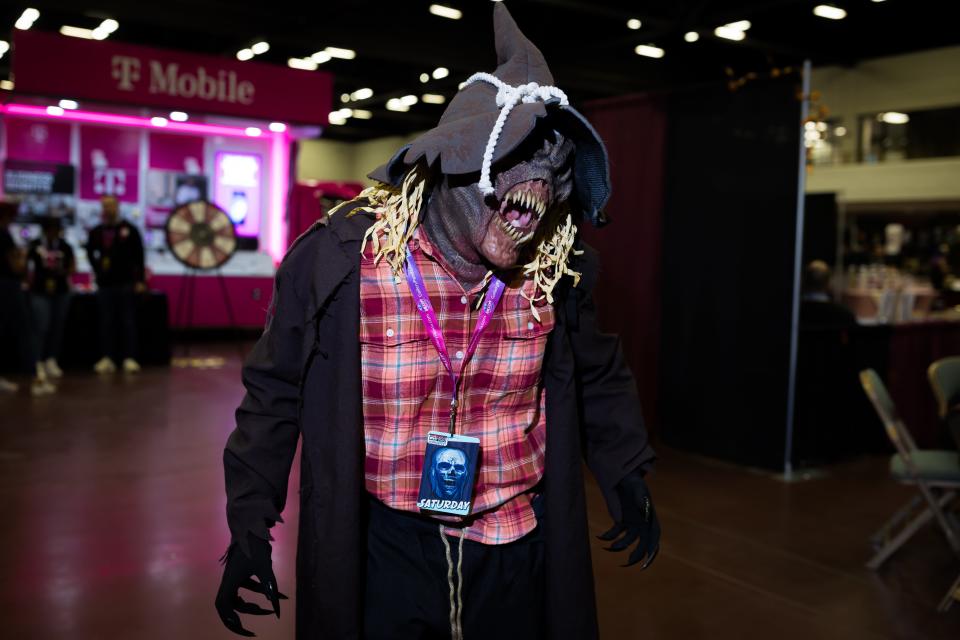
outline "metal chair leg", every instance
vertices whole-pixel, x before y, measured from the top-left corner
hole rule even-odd
[[[944,518],[942,509],[955,498],[955,492],[946,492],[937,499],[927,492],[926,487],[920,487],[928,498],[928,506],[901,529],[892,539],[885,543],[869,561],[866,566],[872,570],[878,570],[886,560],[890,557],[921,528],[929,522],[936,514],[952,548],[957,539],[952,529]],[[908,507],[916,507],[916,499],[899,511],[881,529],[878,534],[882,533],[887,534],[895,524],[905,519],[909,512]]]
[[[960,600],[960,574],[958,576],[938,606],[937,610],[941,613],[948,611],[955,601]]]

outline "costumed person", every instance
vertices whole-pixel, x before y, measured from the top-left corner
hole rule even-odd
[[[71,246],[62,236],[60,218],[48,217],[41,222],[42,236],[29,244],[28,257],[31,272],[30,299],[34,336],[34,350],[38,358],[37,369],[47,378],[60,378],[63,374],[57,359],[60,354],[70,296],[70,277],[75,270],[75,258]]]
[[[90,231],[86,249],[96,280],[102,357],[93,365],[96,373],[107,374],[117,371],[116,363],[120,362],[124,373],[136,373],[140,371],[140,366],[136,359],[138,348],[138,336],[136,320],[136,295],[146,290],[145,283],[144,250],[140,233],[136,227],[120,217],[119,201],[113,196],[101,197],[102,223]]]
[[[371,176],[380,183],[335,210],[296,241],[279,268],[266,329],[242,369],[246,392],[224,454],[228,521],[232,537],[215,605],[226,627],[241,635],[253,635],[242,626],[240,613],[280,613],[280,598],[271,564],[270,528],[281,521],[294,451],[302,437],[296,605],[297,639],[536,638],[584,640],[598,635],[581,461],[585,458],[605,497],[616,525],[602,536],[617,551],[630,550],[626,563],[648,567],[658,553],[660,529],[644,476],[653,463],[635,385],[615,336],[599,333],[591,292],[598,273],[597,255],[577,239],[576,227],[584,218],[598,225],[610,190],[606,151],[594,130],[556,87],[542,54],[522,35],[503,3],[493,8],[498,68],[469,77],[434,128],[403,148]],[[272,611],[242,598],[240,587],[266,595]]]

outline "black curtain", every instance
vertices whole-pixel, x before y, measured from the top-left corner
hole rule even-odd
[[[662,263],[662,308],[660,400],[661,435],[667,444],[744,464],[776,469],[782,466],[784,453],[800,134],[799,76],[752,82],[732,92],[724,88],[695,90],[674,94],[669,101],[666,152]]]

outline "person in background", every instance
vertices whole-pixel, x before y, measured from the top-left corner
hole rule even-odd
[[[36,357],[32,348],[33,343],[29,338],[29,320],[26,298],[23,291],[23,282],[26,271],[25,253],[16,245],[10,231],[10,225],[16,216],[17,206],[13,203],[0,201],[0,338],[5,354],[13,355],[12,359],[18,367],[29,370],[36,369]],[[55,390],[37,368],[37,375],[31,386],[31,394],[42,395]],[[17,392],[18,385],[5,378],[0,377],[0,392]]]
[[[830,328],[845,330],[855,327],[857,323],[855,315],[845,306],[834,301],[830,293],[830,285],[831,273],[830,267],[822,260],[813,260],[806,267],[804,273],[801,305],[800,310],[800,325],[809,328]]]
[[[49,217],[42,220],[42,236],[31,243],[28,250],[28,262],[32,277],[30,289],[30,303],[33,321],[34,341],[34,352],[38,359],[37,366],[38,374],[48,379],[62,377],[63,373],[57,361],[61,346],[69,300],[70,284],[69,279],[75,269],[75,260],[72,248],[61,236],[60,218]]]
[[[102,223],[90,231],[87,246],[88,257],[95,274],[98,291],[102,358],[95,364],[94,371],[104,374],[116,372],[116,363],[122,359],[122,369],[128,373],[138,372],[140,367],[135,358],[137,353],[136,294],[145,290],[144,250],[140,234],[135,226],[120,218],[119,203],[114,196],[105,196],[101,199]],[[116,330],[118,321],[120,332]]]

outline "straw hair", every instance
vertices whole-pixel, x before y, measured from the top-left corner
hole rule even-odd
[[[370,241],[374,254],[374,265],[384,258],[396,276],[402,276],[408,242],[412,239],[419,222],[422,211],[426,177],[418,164],[405,177],[400,188],[381,183],[364,190],[352,202],[367,200],[367,204],[356,207],[348,215],[363,211],[375,214],[376,221],[365,233],[361,247],[361,253]],[[521,267],[521,275],[534,281],[533,295],[522,293],[530,302],[532,316],[541,321],[535,304],[542,301],[553,304],[554,300],[553,291],[564,275],[572,276],[577,287],[581,274],[571,269],[569,264],[570,256],[583,253],[573,249],[577,231],[569,211],[562,211],[552,219],[561,220],[552,233],[539,242],[530,261]],[[493,274],[489,270],[484,279],[485,286]],[[329,211],[333,216],[346,202]],[[482,303],[482,295],[477,304]]]

